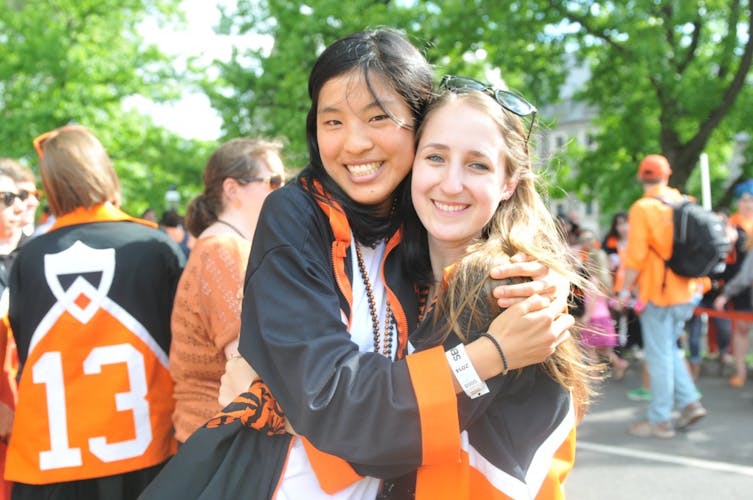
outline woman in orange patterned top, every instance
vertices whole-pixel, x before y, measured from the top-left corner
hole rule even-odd
[[[188,229],[197,239],[178,286],[171,319],[172,339],[170,350],[170,371],[175,382],[174,395],[176,403],[173,419],[177,440],[183,442],[221,408],[217,400],[221,378],[227,359],[237,354],[243,284],[252,238],[263,201],[270,192],[284,184],[284,167],[279,155],[280,144],[266,140],[234,139],[224,144],[211,155],[204,172],[204,191],[189,204],[186,217]]]

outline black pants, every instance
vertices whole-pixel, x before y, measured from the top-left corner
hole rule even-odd
[[[128,473],[91,479],[41,485],[34,485],[14,482],[11,496],[12,500],[136,500],[141,493],[160,471],[164,463]]]

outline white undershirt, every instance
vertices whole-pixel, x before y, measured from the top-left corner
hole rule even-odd
[[[294,437],[280,486],[275,496],[276,500],[297,500],[301,498],[312,500],[323,498],[342,500],[373,500],[379,492],[381,480],[367,476],[331,496],[322,491],[304,449],[302,442],[298,437]],[[352,276],[352,284],[353,300],[351,312],[351,340],[358,345],[359,351],[370,352],[374,351],[372,321],[366,289],[359,269],[355,246],[355,240],[353,237],[350,249],[353,263]],[[381,242],[373,249],[367,246],[361,246],[361,252],[372,289],[378,313],[380,338],[378,352],[382,352],[383,332],[387,298],[381,271],[381,265],[386,247],[385,242]],[[393,360],[397,349],[396,328],[394,324],[390,331],[393,337],[391,354]]]

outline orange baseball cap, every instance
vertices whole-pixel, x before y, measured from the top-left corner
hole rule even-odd
[[[638,170],[638,177],[642,180],[665,180],[669,178],[672,172],[669,162],[665,156],[657,154],[649,154],[640,162]]]

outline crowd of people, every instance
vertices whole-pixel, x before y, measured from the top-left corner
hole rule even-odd
[[[666,185],[672,170],[664,157],[651,154],[640,163],[638,177],[647,195],[615,218],[606,237],[549,214],[528,147],[537,109],[519,94],[465,77],[446,75],[439,82],[419,50],[397,31],[383,28],[350,34],[326,47],[309,73],[308,164],[288,181],[280,141],[241,137],[222,143],[205,163],[202,192],[188,204],[184,217],[174,210],[134,217],[121,210],[120,182],[107,150],[92,131],[81,125],[64,125],[33,139],[50,219],[34,227],[41,196],[32,170],[11,159],[0,162],[0,286],[3,321],[0,336],[0,457],[5,473],[0,499],[301,498],[406,499],[564,498],[563,483],[575,461],[576,430],[605,365],[620,379],[629,365],[624,356],[634,345],[643,348],[649,408],[646,419],[628,429],[635,436],[667,438],[706,415],[691,375],[701,355],[698,334],[690,334],[691,364],[686,366],[680,336],[703,292],[707,308],[753,307],[734,301],[753,279],[753,258],[745,257],[747,221],[753,227],[753,182],[738,187],[739,212],[728,218],[736,251],[728,255],[727,275],[706,281],[677,277],[663,268],[668,212],[652,195],[680,196]],[[744,384],[747,325],[715,315],[718,348],[744,360],[729,384]],[[673,406],[681,413],[678,422],[671,422]]]
[[[626,392],[629,399],[649,402],[646,419],[631,426],[628,432],[639,437],[672,438],[677,428],[686,428],[705,416],[707,411],[700,402],[701,395],[694,383],[702,374],[705,359],[715,359],[718,364],[717,374],[731,374],[727,383],[733,390],[745,386],[753,305],[750,294],[753,283],[753,257],[747,257],[753,241],[753,179],[738,183],[734,191],[737,209],[732,215],[720,208],[715,213],[729,243],[729,250],[724,257],[724,266],[703,277],[690,278],[674,273],[667,263],[672,252],[672,208],[662,199],[681,200],[683,194],[667,185],[673,170],[665,156],[653,154],[645,157],[638,166],[637,179],[643,188],[643,196],[632,205],[629,211],[616,212],[604,237],[599,242],[590,229],[581,227],[575,220],[564,218],[560,223],[571,235],[569,239],[574,253],[581,256],[583,272],[601,283],[606,291],[607,302],[599,307],[586,293],[582,301],[587,305],[576,312],[585,344],[592,343],[598,356],[612,365],[612,376],[619,381],[632,360],[637,363],[642,374],[642,385]],[[594,326],[589,304],[599,310],[609,310],[609,318],[604,324]],[[598,332],[597,341],[608,344],[607,350],[591,341],[589,332]],[[680,417],[673,423],[671,417],[674,408]]]

